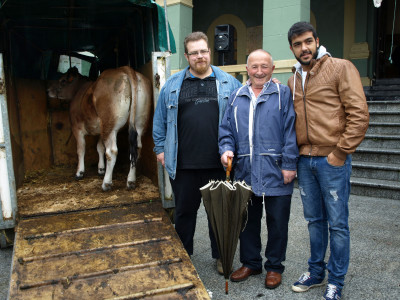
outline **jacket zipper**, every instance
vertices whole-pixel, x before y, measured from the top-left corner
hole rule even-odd
[[[234,109],[234,116],[236,128],[237,134],[238,132],[238,128],[237,113],[237,105]]]
[[[307,74],[305,85],[303,91],[303,99],[304,109],[305,117],[306,127],[306,131],[307,139],[310,145],[310,149],[309,156],[311,156],[311,148],[312,150],[311,143],[309,138],[308,125],[307,113],[306,102],[306,92],[310,75],[310,73],[309,75],[310,70]]]
[[[249,124],[251,120],[252,125],[251,126],[252,128],[250,129],[250,123],[249,126],[249,135],[250,141],[249,139],[250,153],[250,164],[252,161],[253,151],[254,141],[255,123],[256,115],[256,111],[257,107],[261,102],[258,101],[258,100],[268,88],[270,84],[271,81],[269,81],[267,86],[264,86],[260,93],[256,97],[256,102],[253,108],[253,105],[251,95],[250,98],[250,104],[252,108],[248,109],[251,111],[248,113],[252,113],[252,116],[249,116]],[[267,100],[263,100],[263,102],[267,102],[269,100],[269,96]],[[250,131],[251,129],[251,133],[250,135]]]
[[[280,170],[281,171],[282,171],[281,166],[280,168],[279,164],[277,160],[275,160],[275,163]]]

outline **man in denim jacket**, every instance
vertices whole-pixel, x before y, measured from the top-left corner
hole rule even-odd
[[[260,48],[249,55],[247,65],[249,80],[246,85],[240,88],[232,94],[223,120],[220,126],[219,141],[219,150],[221,155],[221,162],[226,166],[228,157],[235,158],[234,163],[235,179],[244,181],[251,186],[254,194],[248,207],[248,220],[245,228],[240,237],[240,259],[243,265],[231,275],[231,281],[242,281],[253,275],[262,273],[261,240],[260,236],[262,212],[264,203],[267,217],[268,241],[265,253],[267,259],[264,265],[267,272],[265,280],[265,287],[272,289],[278,287],[281,283],[281,275],[284,270],[283,262],[285,258],[288,236],[288,226],[293,185],[293,180],[296,174],[296,165],[298,154],[295,129],[295,114],[290,91],[288,87],[272,82],[271,77],[274,67],[271,55]]]
[[[241,86],[240,82],[218,68],[210,65],[210,52],[207,36],[201,32],[193,32],[184,39],[185,56],[190,66],[171,76],[161,90],[153,121],[153,129],[154,149],[158,161],[167,169],[175,198],[175,228],[189,256],[193,254],[193,238],[195,231],[197,213],[201,200],[201,194],[199,189],[213,179],[224,179],[225,174],[219,158],[218,147],[218,127],[223,117],[231,92]],[[214,236],[209,225],[209,230],[212,252],[212,257],[217,259],[218,272],[223,273]]]

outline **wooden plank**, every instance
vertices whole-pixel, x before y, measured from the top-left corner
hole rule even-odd
[[[157,200],[149,204],[137,204],[130,206],[68,213],[21,220],[16,235],[10,291],[10,299],[132,299],[166,297],[170,299],[208,299],[208,295],[177,235],[166,214]]]
[[[17,191],[19,207],[22,217],[18,224],[15,240],[9,298],[14,300],[37,299],[201,299],[209,299],[208,294],[180,241],[159,199],[158,190],[148,178],[142,176],[138,178],[137,188],[132,192],[125,189],[125,176],[116,171],[114,190],[108,193],[101,192],[101,179],[92,173],[81,181],[75,181],[64,174],[71,172],[72,168],[54,168],[49,171],[27,178],[27,183]]]
[[[18,106],[18,110],[20,123],[21,141],[23,145],[24,167],[26,171],[38,170],[48,168],[51,166],[51,148],[50,141],[48,136],[47,119],[48,114],[46,104],[46,90],[43,81],[26,79],[18,79],[16,82],[17,97],[19,105]]]

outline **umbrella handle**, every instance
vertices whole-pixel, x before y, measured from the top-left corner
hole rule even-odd
[[[232,159],[231,157],[227,157],[228,167],[227,165],[226,172],[226,181],[230,181],[230,174],[232,167]]]

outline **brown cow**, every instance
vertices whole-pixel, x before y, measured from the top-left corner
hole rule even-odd
[[[141,74],[126,66],[115,69],[105,70],[94,83],[86,77],[81,75],[76,67],[71,68],[52,86],[48,90],[48,97],[68,100],[72,100],[70,104],[70,117],[72,130],[77,142],[78,165],[75,179],[82,179],[84,174],[85,135],[100,135],[97,145],[97,150],[99,154],[98,173],[104,176],[102,187],[104,191],[110,190],[112,185],[112,174],[118,152],[117,145],[117,132],[129,121],[130,169],[127,181],[127,188],[132,190],[135,186],[136,176],[136,163],[142,147],[141,138],[149,121],[151,105],[151,86],[149,80]],[[107,159],[107,165],[105,169],[104,153]]]

